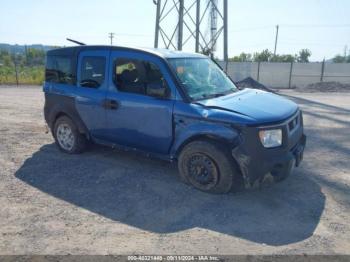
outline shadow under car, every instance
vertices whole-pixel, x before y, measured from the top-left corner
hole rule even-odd
[[[266,188],[222,195],[207,194],[181,183],[177,176],[177,170],[175,166],[166,162],[144,158],[133,153],[120,152],[107,148],[97,147],[81,155],[69,155],[60,152],[53,143],[42,147],[29,158],[24,163],[15,174],[17,178],[46,193],[80,207],[113,220],[156,233],[169,233],[182,231],[198,227],[230,235],[251,241],[276,246],[298,242],[306,239],[312,235],[319,222],[325,203],[325,197],[321,191],[319,185],[310,178],[311,172],[299,167],[286,181]]]

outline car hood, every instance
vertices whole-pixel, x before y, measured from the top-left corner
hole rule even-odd
[[[223,110],[246,116],[255,120],[257,124],[265,123],[272,123],[282,121],[288,118],[298,110],[298,106],[293,102],[287,99],[272,93],[254,89],[247,89],[229,95],[216,98],[198,101],[197,104],[200,104],[208,109],[216,109]]]

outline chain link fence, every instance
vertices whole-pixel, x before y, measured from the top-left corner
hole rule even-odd
[[[35,85],[39,85],[43,83],[44,79],[44,66],[21,66],[13,65],[7,66],[0,64],[0,85],[3,84],[10,84],[10,85],[14,84],[18,85],[22,84]]]

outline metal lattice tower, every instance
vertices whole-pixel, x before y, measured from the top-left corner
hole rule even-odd
[[[215,39],[217,34],[217,17],[218,13],[216,9],[217,8],[218,0],[210,0],[207,2],[211,2],[210,5],[210,13],[211,37],[210,39]],[[214,52],[216,51],[216,41],[212,40],[211,50]]]
[[[227,0],[152,0],[157,7],[156,16],[155,36],[154,47],[158,48],[160,44],[160,39],[165,48],[171,48],[177,50],[182,50],[184,46],[193,43],[195,52],[199,52],[211,55],[215,52],[219,39],[223,41],[223,57],[226,62],[228,59],[228,54],[227,11]]]

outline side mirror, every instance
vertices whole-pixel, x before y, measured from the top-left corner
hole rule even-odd
[[[169,96],[169,89],[165,83],[164,81],[160,82],[148,83],[146,87],[146,95],[159,98],[168,98]]]

